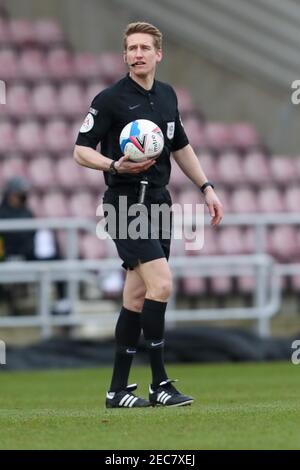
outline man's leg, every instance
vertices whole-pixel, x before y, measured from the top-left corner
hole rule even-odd
[[[142,309],[146,290],[145,285],[139,274],[134,271],[127,271],[123,294],[123,306],[121,310],[119,318],[117,322],[115,331],[116,345],[116,349],[113,373],[111,382],[110,391],[117,392],[126,388],[133,357],[135,353],[141,330],[141,317],[140,313]]]
[[[149,349],[150,361],[152,373],[152,384],[155,388],[163,381],[167,379],[167,374],[164,365],[164,341],[165,313],[167,304],[172,288],[172,278],[170,269],[166,258],[161,258],[146,263],[140,264],[135,270],[143,280],[146,287],[145,299],[141,316],[143,333]]]

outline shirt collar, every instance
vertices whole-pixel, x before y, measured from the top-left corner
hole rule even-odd
[[[127,75],[127,79],[129,83],[135,87],[138,91],[144,94],[151,93],[155,93],[156,87],[156,80],[154,80],[152,88],[149,90],[147,90],[140,85],[130,77],[129,72]]]

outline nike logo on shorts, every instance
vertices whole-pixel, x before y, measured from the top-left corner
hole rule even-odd
[[[151,346],[154,347],[156,347],[164,344],[164,341],[162,341],[157,343],[151,342]]]

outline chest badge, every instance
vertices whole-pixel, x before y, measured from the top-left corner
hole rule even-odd
[[[175,123],[173,120],[172,122],[168,122],[167,125],[167,136],[169,140],[173,139],[175,131]]]

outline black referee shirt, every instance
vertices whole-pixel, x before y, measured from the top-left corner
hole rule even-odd
[[[118,160],[122,155],[119,143],[119,136],[125,125],[134,120],[141,119],[147,119],[152,121],[160,127],[164,135],[165,143],[163,151],[157,159],[156,164],[149,168],[146,173],[150,186],[159,187],[167,185],[169,181],[171,168],[170,159],[170,153],[186,146],[189,142],[181,122],[178,110],[176,95],[172,87],[167,84],[155,80],[151,90],[146,90],[138,84],[128,75],[97,95],[94,99],[88,114],[80,130],[76,144],[96,149],[97,145],[101,142],[101,153],[111,159]],[[111,187],[122,185],[131,185],[140,182],[141,175],[124,174],[118,175],[112,175],[108,172],[103,172],[106,184]]]

